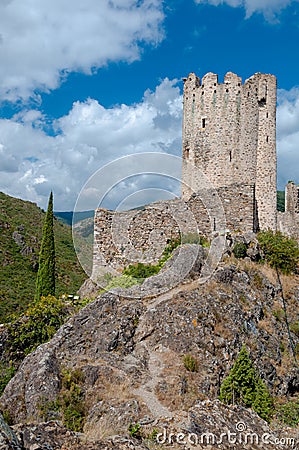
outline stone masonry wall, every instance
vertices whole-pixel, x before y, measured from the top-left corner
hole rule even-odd
[[[192,72],[185,81],[184,89],[183,152],[182,198],[186,200],[192,193],[201,189],[203,173],[215,188],[226,187],[233,184],[255,184],[255,195],[260,227],[265,229],[270,228],[276,230],[276,79],[273,75],[255,74],[243,84],[241,78],[230,72],[224,77],[224,83],[218,83],[218,75],[211,73],[206,74],[201,80]]]
[[[278,212],[278,230],[289,236],[299,240],[299,186],[295,185],[293,182],[289,182],[286,187],[285,194],[285,212]]]
[[[197,233],[208,236],[229,230],[253,231],[254,201],[254,185],[236,184],[214,190],[200,192],[194,195],[186,202],[179,199],[157,202],[147,206],[141,210],[134,210],[123,212],[114,212],[103,209],[97,209],[95,213],[95,219],[93,269],[92,277],[95,281],[106,272],[112,269],[120,273],[126,265],[139,262],[148,263],[157,263],[165,247],[170,240],[178,238],[182,235],[193,234]]]

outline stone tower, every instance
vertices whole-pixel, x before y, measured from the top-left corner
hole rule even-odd
[[[242,84],[241,78],[230,72],[225,75],[223,83],[218,83],[218,75],[211,73],[206,74],[201,80],[192,72],[184,82],[183,143],[183,159],[182,196],[184,200],[188,199],[191,193],[199,191],[201,187],[200,172],[204,173],[216,189],[228,187],[235,190],[236,197],[242,194],[243,187],[252,185],[252,230],[265,229],[276,230],[276,78],[272,75],[257,73],[251,77]]]

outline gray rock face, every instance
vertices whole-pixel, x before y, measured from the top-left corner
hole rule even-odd
[[[173,430],[202,433],[205,428],[216,435],[223,426],[233,432],[240,417],[254,433],[273,432],[253,411],[227,407],[216,401],[221,383],[231,367],[244,343],[250,351],[252,361],[274,396],[293,396],[299,393],[299,374],[292,360],[285,324],[274,311],[282,307],[280,295],[276,287],[253,264],[242,268],[232,265],[223,265],[207,283],[199,284],[195,273],[189,281],[168,291],[141,298],[126,297],[124,292],[103,294],[89,304],[62,326],[51,341],[39,347],[24,360],[15,376],[8,384],[0,400],[0,408],[9,414],[14,423],[34,422],[37,428],[44,421],[62,419],[61,412],[52,407],[63,391],[63,373],[71,374],[76,369],[83,374],[80,387],[85,408],[84,435],[70,433],[67,438],[60,423],[53,422],[41,429],[41,436],[50,431],[58,443],[55,449],[131,448],[144,449],[155,428],[163,429],[164,425]],[[129,424],[137,422],[142,423],[143,442],[134,440],[128,433]],[[198,361],[199,372],[189,372],[184,365],[184,357],[188,353]],[[25,447],[32,450],[34,442],[28,441],[25,424],[20,430]],[[289,302],[297,301],[298,290],[289,291]],[[295,308],[289,308],[289,322],[297,320]],[[294,344],[299,342],[298,337],[293,333]],[[235,448],[258,448],[239,446]]]
[[[23,447],[17,437],[13,430],[7,425],[3,418],[1,414],[0,415],[0,450],[23,450]]]

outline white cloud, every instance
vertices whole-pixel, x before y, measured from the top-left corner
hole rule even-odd
[[[139,58],[142,44],[156,45],[163,37],[161,26],[164,17],[160,0],[29,0],[0,0],[0,98],[13,101],[30,97],[36,91],[47,91],[57,88],[70,71],[90,73],[112,61],[126,61],[130,62]]]
[[[95,100],[90,99],[83,103],[76,102],[69,113],[55,122],[56,136],[48,136],[40,127],[45,118],[37,111],[24,111],[10,120],[0,120],[0,152],[4,165],[0,164],[0,189],[11,195],[34,201],[45,207],[49,191],[53,189],[55,196],[55,209],[71,210],[82,187],[90,176],[107,162],[128,154],[141,152],[162,151],[177,154],[181,154],[181,124],[182,102],[179,89],[176,85],[177,80],[171,81],[165,78],[153,93],[147,90],[141,102],[131,106],[119,105],[107,110]]]
[[[283,90],[278,91],[277,127],[277,139],[278,161],[278,185],[280,189],[283,189],[288,180],[292,180],[299,184],[299,102],[299,88],[297,87],[289,91]]]
[[[280,11],[288,6],[293,2],[298,2],[299,0],[195,0],[195,2],[199,4],[201,3],[210,4],[216,6],[223,4],[226,4],[232,7],[243,7],[246,11],[246,17],[249,18],[252,14],[256,12],[264,14],[265,18],[268,20],[274,20],[277,15]]]
[[[55,199],[55,209],[60,210],[72,210],[81,189],[89,177],[106,163],[125,155],[143,152],[162,151],[181,156],[181,138],[182,98],[175,80],[164,79],[157,87],[154,92],[146,91],[143,100],[133,105],[119,105],[109,109],[104,108],[94,98],[82,103],[76,102],[66,116],[62,117],[53,124],[58,133],[54,136],[49,136],[40,128],[46,119],[38,111],[24,110],[10,120],[0,120],[0,190],[11,195],[34,201],[45,208],[50,190],[54,189]],[[278,165],[278,181],[281,189],[290,178],[299,183],[299,88],[294,88],[290,91],[278,90],[277,131]],[[151,184],[146,176],[141,180],[132,179],[119,184],[119,189],[125,189],[129,196],[137,188],[151,188]],[[111,192],[111,201],[116,201],[116,192]],[[163,180],[165,190],[172,184]],[[173,185],[171,189],[174,193],[178,187]]]

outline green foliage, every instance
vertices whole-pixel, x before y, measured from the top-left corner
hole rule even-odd
[[[181,239],[179,238],[177,239],[173,239],[168,242],[164,249],[162,253],[161,259],[159,261],[160,266],[162,267],[165,262],[171,257],[173,252],[181,243]]]
[[[281,212],[284,212],[285,210],[285,192],[283,191],[277,191],[277,210]]]
[[[122,274],[121,276],[113,277],[111,275],[110,281],[107,280],[108,282],[105,287],[104,291],[108,291],[114,288],[121,288],[125,289],[133,286],[134,285],[138,284],[138,280],[128,275]]]
[[[263,231],[258,234],[258,238],[261,248],[263,252],[265,261],[273,268],[281,270],[281,273],[288,274],[296,270],[296,268],[299,262],[299,248],[297,242],[293,239],[289,238],[285,236],[279,231],[275,232],[269,230],[267,231]]]
[[[68,309],[63,301],[52,296],[45,297],[41,297],[40,300],[33,302],[28,308],[23,316],[14,318],[8,326],[8,341],[10,349],[9,350],[11,356],[17,359],[31,352],[41,344],[50,340],[59,328],[65,321],[69,314]]]
[[[253,409],[259,416],[265,420],[269,421],[269,420],[273,413],[273,400],[265,384],[261,378],[257,375],[256,379],[255,394],[255,398],[252,404]]]
[[[188,372],[198,372],[199,365],[198,362],[192,355],[188,354],[186,355],[185,355],[183,359],[184,366]]]
[[[0,192],[0,280],[0,324],[9,321],[9,316],[13,313],[20,314],[25,311],[29,303],[35,297],[36,284],[37,258],[42,235],[42,228],[46,214],[33,203],[14,198]],[[59,296],[66,292],[73,293],[77,291],[82,284],[86,276],[77,259],[72,240],[72,229],[54,218],[55,247],[56,257],[56,295]],[[19,233],[23,241],[19,246],[12,237],[14,232]]]
[[[129,428],[128,426],[128,431],[131,437],[138,439],[141,439],[142,436],[141,431],[141,425],[138,423],[130,423]]]
[[[5,422],[10,426],[14,424],[10,413],[6,410],[2,410],[1,413]]]
[[[84,373],[80,369],[68,370],[64,369],[61,373],[61,382],[62,386],[58,398],[54,401],[46,401],[44,398],[38,408],[43,419],[48,421],[58,417],[61,419],[65,427],[76,432],[82,432],[86,414],[86,410],[82,385],[85,379]]]
[[[299,425],[299,399],[295,400],[297,401],[290,401],[281,406],[277,407],[277,412],[276,417],[277,415],[278,420],[287,425],[293,427],[295,427]]]
[[[41,296],[45,296],[50,295],[55,296],[55,244],[54,240],[53,215],[53,193],[51,192],[50,194],[47,211],[43,227],[41,247],[40,249],[39,258],[38,270],[36,282],[36,292],[35,299],[39,300]]]
[[[181,240],[182,244],[193,244],[200,245],[204,247],[209,247],[210,245],[210,243],[208,239],[204,236],[200,235],[197,233],[188,233],[184,235],[183,235]]]
[[[273,311],[272,313],[274,317],[278,322],[282,322],[280,321],[285,320],[285,313],[283,309],[282,308],[279,308],[274,310]]]
[[[158,273],[160,269],[160,265],[152,265],[140,263],[136,263],[138,264],[130,265],[123,270],[123,275],[137,279],[142,280],[143,282],[144,279],[154,275]]]
[[[220,400],[227,404],[240,404],[246,407],[252,407],[263,419],[268,420],[270,419],[273,409],[273,402],[266,386],[262,380],[255,371],[245,346],[243,345],[238,357],[228,375],[224,380],[220,388]]]
[[[295,322],[294,322],[290,324],[290,331],[294,333],[298,338],[299,336],[299,321]]]
[[[15,374],[16,370],[11,361],[10,361],[8,365],[6,365],[3,363],[0,364],[0,394],[1,396],[6,386],[10,380]]]
[[[139,263],[132,265],[130,265],[123,270],[123,275],[131,279],[135,279],[140,283],[144,282],[144,279],[157,274],[161,269],[167,260],[171,257],[174,250],[176,248],[180,245],[180,239],[176,239],[170,241],[166,246],[163,251],[159,262],[155,265]]]
[[[241,242],[237,242],[234,246],[233,249],[233,253],[236,258],[241,259],[246,257],[247,253],[247,247],[245,243]]]

